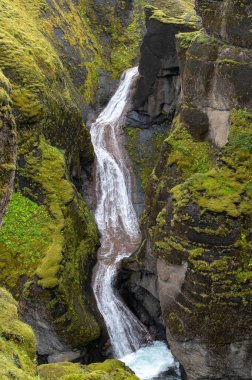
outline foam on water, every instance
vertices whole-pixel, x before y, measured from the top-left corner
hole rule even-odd
[[[145,347],[140,348],[139,350],[128,355],[120,359],[122,361],[130,368],[131,368],[138,377],[142,380],[148,380],[157,378],[159,374],[163,373],[172,368],[174,368],[175,372],[179,374],[178,365],[175,361],[170,351],[167,347],[165,343],[161,341],[156,341],[151,344]],[[167,379],[175,378],[171,376],[168,376]]]

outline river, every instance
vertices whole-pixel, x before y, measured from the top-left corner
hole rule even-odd
[[[126,306],[114,286],[116,276],[122,259],[130,256],[138,248],[141,238],[138,221],[131,199],[131,175],[127,164],[129,161],[123,146],[123,134],[122,127],[132,92],[132,86],[138,75],[137,67],[126,70],[123,74],[118,88],[114,95],[91,127],[91,136],[96,158],[95,162],[96,184],[96,198],[97,202],[95,214],[95,218],[101,235],[101,246],[98,253],[98,261],[93,274],[93,288],[98,308],[104,319],[108,332],[114,356],[125,362],[136,374],[141,380],[154,379],[177,379],[180,377],[164,374],[171,369],[177,369],[178,365],[164,342],[152,341],[151,337],[146,328]]]

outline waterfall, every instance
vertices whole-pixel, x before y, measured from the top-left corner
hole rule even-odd
[[[95,217],[101,236],[101,246],[98,253],[98,261],[93,273],[93,289],[99,310],[103,317],[108,331],[114,356],[118,358],[125,358],[125,362],[132,363],[132,368],[138,370],[139,363],[145,362],[144,369],[139,370],[140,374],[145,373],[149,374],[154,370],[150,366],[150,359],[154,352],[159,356],[159,362],[155,374],[174,365],[174,359],[164,343],[156,341],[150,346],[151,338],[147,330],[144,326],[126,306],[114,286],[116,275],[122,259],[131,255],[138,248],[141,238],[137,217],[131,201],[131,175],[126,165],[127,159],[123,146],[123,135],[122,126],[129,101],[133,84],[138,75],[138,68],[127,69],[123,75],[118,89],[105,108],[91,127],[91,136],[96,158],[96,191],[97,205],[95,213]],[[143,375],[142,379],[149,378]],[[138,355],[134,356],[135,351]],[[144,347],[148,348],[147,352]]]
[[[120,260],[132,254],[139,244],[141,238],[137,218],[132,204],[130,190],[130,174],[126,166],[122,146],[119,145],[122,133],[121,126],[125,110],[127,106],[132,83],[138,74],[137,67],[125,71],[118,89],[108,104],[91,128],[91,135],[96,157],[96,185],[97,205],[95,216],[101,235],[101,247],[98,254],[98,263],[94,275],[93,286],[97,304],[106,324],[115,357],[122,357],[139,349],[141,345],[149,341],[150,337],[146,329],[134,315],[125,305],[113,287],[113,283],[116,275]]]

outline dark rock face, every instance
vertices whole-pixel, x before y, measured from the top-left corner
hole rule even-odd
[[[147,33],[145,34],[141,48],[141,57],[139,65],[139,69],[140,77],[134,101],[134,110],[144,115],[149,115],[150,121],[157,120],[161,113],[164,112],[171,116],[174,114],[176,103],[180,88],[179,75],[179,66],[175,43],[175,35],[179,32],[193,31],[194,29],[185,24],[167,23],[161,23],[158,19],[152,18],[153,8],[147,8],[146,13],[146,19]]]
[[[230,123],[230,110],[233,108],[242,108],[250,110],[252,107],[252,94],[251,83],[252,79],[251,54],[251,50],[244,49],[227,45],[221,41],[202,33],[195,38],[191,34],[192,42],[189,48],[185,40],[189,38],[186,34],[179,34],[177,37],[177,47],[181,68],[182,90],[183,94],[182,101],[181,117],[184,122],[193,136],[202,140],[206,138],[213,142],[215,145],[222,146],[226,144],[228,136]]]
[[[183,366],[189,380],[217,379],[238,380],[251,379],[251,356],[252,348],[251,257],[252,239],[251,230],[252,203],[250,182],[252,166],[251,67],[251,50],[243,48],[247,36],[241,36],[240,43],[236,43],[231,33],[228,38],[216,39],[214,25],[218,20],[217,14],[229,21],[226,16],[235,9],[237,23],[249,16],[247,2],[197,1],[201,14],[203,3],[217,16],[211,18],[213,24],[207,24],[203,15],[204,32],[177,34],[177,51],[181,75],[181,97],[169,136],[163,143],[155,168],[146,187],[146,205],[142,220],[143,243],[137,252],[124,264],[120,280],[120,286],[129,304],[148,325],[158,329],[151,322],[151,316],[165,327],[168,342],[174,354]],[[159,300],[162,314],[158,317],[158,302]],[[226,12],[219,12],[224,3]],[[141,299],[141,307],[136,305]],[[171,60],[175,60],[172,52]]]
[[[239,46],[245,48],[252,48],[251,31],[251,21],[252,5],[250,0],[196,0],[196,9],[198,13],[202,18],[203,26],[209,34],[220,38],[231,45]]]

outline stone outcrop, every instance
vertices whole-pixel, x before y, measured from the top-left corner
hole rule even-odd
[[[193,10],[186,16],[173,18],[152,6],[145,7],[147,32],[144,37],[141,47],[141,56],[139,66],[140,77],[134,98],[133,111],[128,114],[129,124],[134,125],[134,119],[137,126],[141,128],[146,127],[152,124],[159,121],[159,123],[166,118],[171,119],[174,114],[180,86],[179,77],[179,66],[175,43],[175,35],[180,32],[185,32],[192,31],[197,29],[197,23]]]
[[[196,38],[192,37],[193,41],[190,45],[190,37],[182,34],[178,36],[177,40],[178,52],[181,63],[181,69],[182,89],[183,95],[181,108],[181,116],[194,138],[201,140],[208,139],[218,146],[224,146],[228,140],[230,121],[230,111],[234,108],[240,108],[250,110],[252,106],[252,97],[251,82],[252,78],[251,57],[252,52],[248,49],[243,49],[237,46],[227,45],[223,41],[215,39],[203,33],[198,34]]]
[[[167,339],[174,354],[183,366],[188,379],[224,379],[243,380],[251,378],[251,358],[252,342],[251,319],[252,314],[251,259],[252,238],[251,233],[251,174],[252,162],[251,51],[246,43],[246,28],[241,30],[240,40],[229,27],[230,34],[221,35],[217,17],[205,18],[207,12],[221,16],[223,26],[232,21],[228,18],[235,6],[237,25],[249,16],[249,4],[245,1],[197,1],[197,9],[201,13],[205,30],[198,32],[177,34],[176,45],[179,62],[182,89],[171,131],[162,145],[159,157],[146,189],[146,204],[142,219],[143,242],[140,248],[124,265],[120,280],[122,294],[127,294],[127,301],[139,316],[153,327],[151,319],[158,314],[156,301],[160,301],[161,311],[160,323],[166,328]],[[141,309],[137,304],[140,299],[142,303]]]

